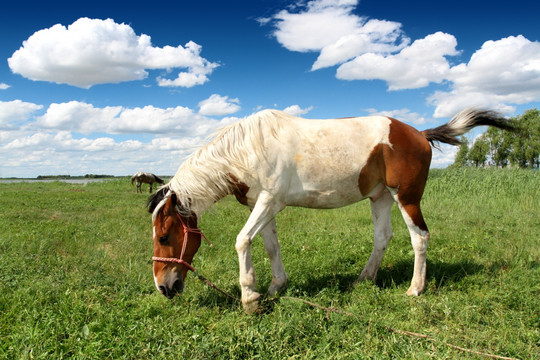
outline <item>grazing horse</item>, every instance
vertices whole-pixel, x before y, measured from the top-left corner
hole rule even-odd
[[[142,188],[141,190],[142,183],[146,183],[150,185],[149,190],[150,194],[152,191],[152,187],[154,182],[156,182],[160,184],[164,184],[163,180],[157,176],[151,173],[147,173],[139,171],[131,177],[131,184],[133,185],[134,181],[136,181],[137,193],[141,192],[142,194]]]
[[[287,278],[281,258],[274,216],[288,205],[319,209],[337,208],[370,198],[374,228],[374,248],[358,280],[375,280],[385,250],[392,236],[391,221],[391,206],[396,203],[408,227],[415,256],[413,275],[407,295],[418,295],[424,290],[426,279],[426,253],[430,234],[421,212],[420,203],[428,175],[432,154],[431,146],[441,142],[455,145],[459,144],[458,136],[477,126],[488,125],[506,129],[513,129],[499,114],[491,111],[468,109],[459,113],[446,124],[432,129],[421,131],[390,117],[376,116],[326,120],[307,120],[274,110],[264,110],[221,130],[211,142],[194,153],[180,167],[170,182],[149,198],[148,207],[152,214],[154,247],[153,270],[156,288],[164,295],[170,298],[182,292],[187,271],[193,269],[191,262],[201,243],[201,232],[197,228],[197,221],[205,210],[218,200],[229,194],[234,194],[239,202],[251,208],[251,213],[243,228],[237,236],[235,248],[238,254],[242,303],[246,312],[255,311],[261,295],[257,292],[255,274],[251,256],[251,244],[257,233],[261,233],[266,251],[271,261],[272,281],[269,291],[270,296],[286,287]]]

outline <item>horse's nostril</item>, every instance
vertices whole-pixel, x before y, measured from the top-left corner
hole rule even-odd
[[[174,293],[182,293],[184,286],[183,281],[181,280],[177,280],[173,285],[173,289]]]
[[[164,295],[164,296],[168,296],[168,292],[166,287],[162,285],[160,285],[159,288],[160,293]]]

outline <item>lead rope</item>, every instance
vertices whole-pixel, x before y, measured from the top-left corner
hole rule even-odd
[[[238,302],[242,302],[241,301],[240,299],[235,297],[232,295],[221,289],[211,282],[206,278],[202,275],[201,275],[196,271],[193,268],[192,272],[197,276],[197,278],[209,286],[213,288],[222,294],[229,298],[234,300]]]

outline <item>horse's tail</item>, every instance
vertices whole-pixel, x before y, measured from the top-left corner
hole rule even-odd
[[[473,109],[465,109],[453,117],[448,123],[432,129],[428,129],[421,132],[431,144],[435,147],[437,146],[436,142],[441,142],[453,145],[460,145],[461,143],[458,136],[462,135],[469,131],[473,128],[479,126],[492,126],[506,130],[515,131],[515,127],[510,122],[497,112],[489,110]]]

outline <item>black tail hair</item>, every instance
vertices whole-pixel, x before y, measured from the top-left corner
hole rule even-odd
[[[437,143],[441,142],[453,145],[460,145],[461,143],[458,136],[462,135],[469,131],[473,128],[479,126],[492,126],[506,130],[515,131],[516,129],[514,125],[497,112],[489,110],[479,109],[465,109],[453,117],[448,123],[435,128],[422,131],[422,133],[431,144],[433,146],[437,148]]]

